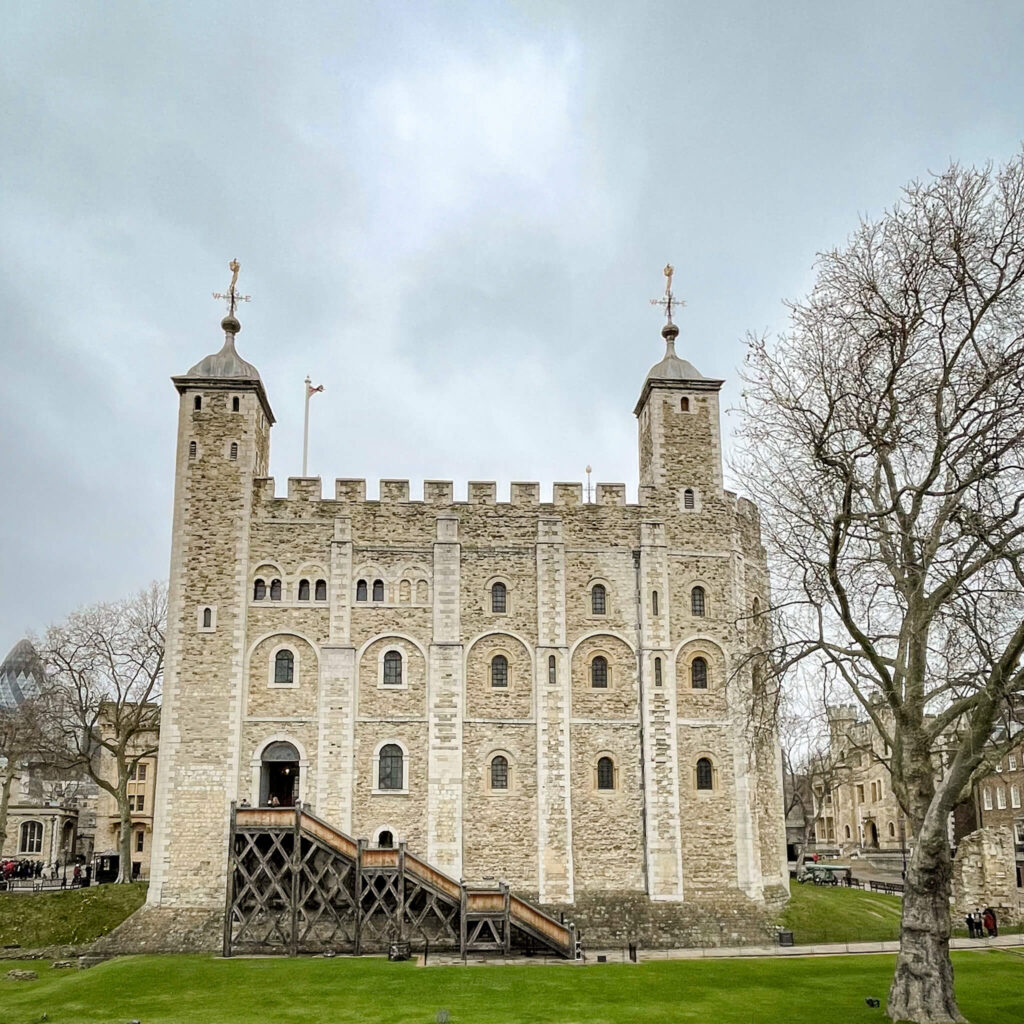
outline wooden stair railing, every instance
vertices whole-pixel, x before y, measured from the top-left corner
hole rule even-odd
[[[514,930],[568,959],[577,957],[574,925],[562,924],[519,897],[512,895],[504,883],[488,887],[461,883],[405,849],[404,842],[396,849],[369,848],[364,840],[356,840],[303,807],[232,807],[228,880],[224,930],[224,956],[230,956],[237,948],[286,949],[290,954],[327,949],[353,953],[405,943],[418,935],[436,948],[458,948],[464,957],[470,951],[511,951]]]

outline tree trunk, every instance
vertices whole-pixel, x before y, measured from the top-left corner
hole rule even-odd
[[[0,855],[2,855],[7,836],[7,829],[9,800],[14,778],[14,773],[12,764],[9,759],[0,793]]]
[[[131,850],[132,828],[131,815],[128,805],[127,796],[121,791],[118,796],[120,819],[119,848],[119,871],[116,882],[131,882]]]
[[[887,1013],[894,1022],[909,1021],[918,1024],[941,1024],[966,1021],[959,1010],[954,993],[953,969],[949,953],[951,923],[949,903],[952,867],[944,820],[933,821],[931,815],[926,817],[915,849],[907,868],[902,913],[900,949],[887,1004]]]

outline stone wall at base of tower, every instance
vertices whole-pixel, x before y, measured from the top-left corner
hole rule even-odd
[[[90,955],[111,956],[164,953],[218,952],[222,949],[224,918],[222,909],[217,911],[158,907],[144,905],[107,935],[97,940],[90,948]]]

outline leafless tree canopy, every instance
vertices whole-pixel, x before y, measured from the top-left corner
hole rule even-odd
[[[778,340],[751,338],[745,376],[746,456],[739,468],[745,484],[761,507],[774,560],[776,605],[785,611],[775,663],[813,658],[862,703],[890,747],[893,789],[920,840],[910,874],[930,868],[922,848],[937,846],[948,814],[982,767],[984,748],[1013,694],[1024,689],[1024,335],[1024,154],[999,170],[952,167],[944,174],[909,186],[899,204],[877,221],[863,221],[845,248],[819,256],[817,284],[805,302],[791,305],[791,330]],[[910,1020],[958,1020],[950,974],[948,1000],[942,1007],[906,992],[889,1009]],[[952,763],[936,781],[930,754],[939,735],[954,728],[961,739]],[[932,927],[915,905],[910,877],[903,934]],[[876,702],[889,705],[891,729]]]
[[[131,821],[127,795],[128,775],[141,758],[155,755],[164,655],[167,601],[165,585],[156,584],[128,599],[86,607],[72,614],[64,623],[49,628],[39,647],[45,667],[52,712],[48,720],[45,761],[69,771],[83,770],[117,800],[121,821],[121,873],[126,879],[130,860]]]

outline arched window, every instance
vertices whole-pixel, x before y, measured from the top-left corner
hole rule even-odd
[[[317,579],[315,585],[315,601],[327,601],[327,587],[325,579]]]
[[[594,688],[608,688],[608,663],[606,658],[599,655],[592,660],[591,665],[591,686]]]
[[[614,764],[612,758],[607,756],[602,756],[597,763],[597,786],[598,790],[613,790],[615,781],[614,776]]]
[[[507,589],[504,583],[500,582],[496,582],[492,585],[491,592],[491,611],[494,613],[504,613],[507,609]]]
[[[266,597],[267,590],[265,581],[261,578],[257,578],[254,582],[253,599],[257,601],[264,600]]]
[[[847,840],[851,839],[851,827],[847,824],[844,829],[844,835]]]
[[[548,661],[548,676],[549,684],[556,684],[557,680],[557,663],[555,655],[550,655]]]
[[[368,589],[366,580],[361,579],[357,582],[356,589],[356,602],[363,602],[367,601],[367,595]]]
[[[708,685],[708,668],[707,661],[702,657],[695,657],[691,664],[691,688],[707,689]]]
[[[237,442],[232,442],[230,446],[229,455],[229,459],[233,461],[237,460],[238,454],[238,446]]]
[[[504,655],[498,654],[493,657],[491,661],[491,684],[492,688],[506,688],[508,685],[508,660]]]
[[[887,825],[888,830],[888,834],[890,838],[894,838],[896,834],[896,830],[895,825],[891,820]]]
[[[379,756],[378,779],[378,790],[403,790],[404,772],[404,761],[402,749],[396,744],[388,744],[381,748]]]
[[[606,588],[601,584],[595,584],[592,589],[591,593],[592,615],[606,615]]]
[[[662,671],[662,658],[657,657],[654,664],[655,674],[655,686],[660,688],[663,684]]]
[[[197,455],[197,443],[194,441],[190,441],[189,446],[189,459],[194,460]]]
[[[755,597],[752,603],[752,614],[755,618],[760,615],[761,608],[759,598]]]
[[[299,581],[298,592],[298,601],[308,601],[310,598],[310,585],[308,579],[303,579]]]
[[[382,830],[379,834],[377,840],[377,847],[381,849],[394,849],[394,842],[393,833],[388,830]]]
[[[282,599],[282,585],[280,579],[272,579],[270,586],[270,600],[279,601]]]
[[[294,656],[292,652],[288,650],[282,650],[277,652],[275,659],[275,670],[274,677],[275,685],[291,685],[294,680]]]
[[[509,787],[509,766],[507,758],[502,755],[497,755],[491,760],[490,767],[490,781],[491,789],[498,789],[507,790]]]
[[[384,602],[384,584],[382,580],[378,579],[373,582],[372,596],[373,602]]]
[[[683,498],[684,509],[689,510],[693,510],[695,507],[695,491],[691,488],[685,488]]]
[[[42,852],[43,832],[43,825],[36,821],[27,821],[22,824],[20,832],[20,852],[30,854]]]
[[[399,651],[391,650],[384,654],[383,669],[383,685],[397,686],[402,684],[402,657]]]
[[[212,608],[206,607],[203,611],[203,628],[209,628],[212,626]]]
[[[232,412],[238,412],[240,408],[240,398],[236,396],[232,398]]]
[[[200,411],[202,407],[202,400],[201,396],[196,395],[194,399],[194,411]]]
[[[683,412],[688,412],[690,409],[689,397],[682,397],[680,401],[680,410]]]
[[[691,611],[694,616],[703,617],[706,611],[706,596],[703,587],[697,586],[691,590]]]
[[[696,766],[696,788],[699,790],[709,790],[713,789],[713,771],[710,759],[703,757],[698,759]]]
[[[653,590],[652,595],[652,614],[656,617],[659,613],[659,609],[658,592]]]

